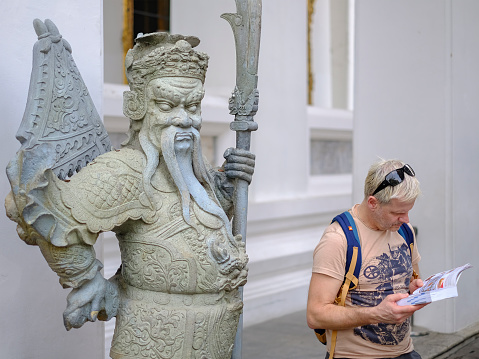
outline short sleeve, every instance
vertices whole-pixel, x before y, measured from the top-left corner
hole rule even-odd
[[[339,224],[336,222],[326,228],[320,241],[314,250],[313,259],[313,265],[312,272],[315,273],[324,274],[342,281],[344,278],[345,272],[347,245],[346,239]]]

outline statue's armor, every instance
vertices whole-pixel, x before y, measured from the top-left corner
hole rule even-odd
[[[208,253],[208,247],[205,240],[209,236],[224,236],[224,228],[214,229],[205,228],[195,217],[200,233],[185,223],[177,204],[173,204],[168,208],[164,208],[158,222],[150,226],[138,221],[130,226],[126,235],[118,234],[122,259],[120,294],[120,304],[111,351],[111,358],[230,358],[232,346],[242,305],[236,289],[229,291],[219,289],[228,279],[227,275],[221,273]],[[176,193],[169,196],[176,198]]]
[[[122,260],[121,273],[117,276],[120,290],[120,302],[110,356],[115,359],[166,358],[170,359],[183,358],[230,359],[242,304],[237,288],[245,283],[247,259],[244,246],[228,232],[224,222],[219,218],[202,210],[192,199],[190,203],[190,224],[184,219],[180,196],[165,167],[160,167],[152,179],[153,197],[148,200],[144,196],[142,170],[144,166],[144,158],[140,152],[127,149],[99,156],[93,165],[86,167],[67,184],[62,185],[62,197],[76,219],[95,231],[114,230],[119,241]]]

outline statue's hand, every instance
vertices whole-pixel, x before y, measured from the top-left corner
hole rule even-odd
[[[115,316],[117,312],[119,303],[118,287],[114,281],[107,281],[98,271],[95,277],[78,288],[73,289],[67,297],[67,307],[63,314],[65,327],[68,331],[72,328],[79,328],[87,321],[94,321],[98,318],[100,320],[108,320]]]
[[[255,155],[249,151],[233,148],[228,148],[224,154],[224,158],[226,159],[226,163],[224,165],[224,171],[227,177],[234,179],[238,178],[244,180],[249,183],[251,183],[253,172],[254,174],[255,160]]]

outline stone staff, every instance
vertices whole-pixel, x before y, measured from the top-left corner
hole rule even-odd
[[[234,115],[235,119],[230,125],[230,129],[236,132],[236,149],[250,151],[251,131],[257,130],[258,126],[253,117],[256,113],[258,108],[259,93],[257,89],[258,75],[257,76],[260,43],[262,0],[236,0],[237,14],[228,13],[221,16],[230,23],[234,34],[236,51],[236,85],[229,102],[230,114]],[[248,182],[237,177],[234,203],[235,207],[233,221],[233,232],[236,235],[240,233],[244,242],[246,239],[247,214],[248,198]],[[240,359],[242,348],[242,316],[241,316],[232,357],[234,359]]]

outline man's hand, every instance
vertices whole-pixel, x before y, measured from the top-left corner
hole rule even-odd
[[[411,294],[416,290],[424,285],[423,280],[418,278],[411,281],[409,287],[409,293]]]
[[[427,304],[414,305],[400,306],[396,303],[401,299],[405,298],[409,295],[401,292],[396,294],[392,294],[387,296],[378,306],[374,308],[375,313],[378,318],[378,323],[399,324],[403,322],[408,318],[416,311],[422,308]]]
[[[94,321],[98,318],[100,320],[108,320],[115,316],[118,310],[119,300],[118,289],[116,283],[106,280],[98,271],[95,277],[78,288],[73,289],[67,297],[67,307],[63,314],[65,327],[68,331],[72,328],[79,328],[87,321]]]
[[[254,171],[255,163],[255,155],[248,151],[243,150],[234,148],[229,148],[225,151],[224,156],[226,162],[223,167],[224,167],[224,171],[227,177],[234,179],[238,178],[244,180],[249,183],[251,183],[252,177]]]

